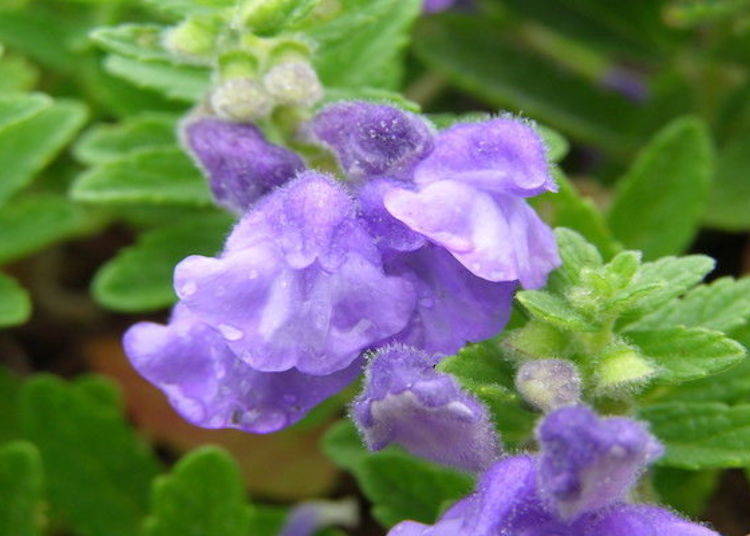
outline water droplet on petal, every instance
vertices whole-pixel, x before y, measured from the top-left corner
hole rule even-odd
[[[225,339],[229,341],[236,341],[242,339],[244,335],[242,331],[235,327],[227,324],[221,324],[217,327]]]

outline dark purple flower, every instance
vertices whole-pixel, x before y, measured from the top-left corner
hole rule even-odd
[[[499,456],[500,446],[488,410],[475,398],[463,390],[452,376],[434,370],[440,358],[403,345],[392,345],[382,349],[369,359],[363,391],[353,404],[352,411],[353,418],[370,449],[379,450],[392,443],[399,444],[413,454],[441,463],[473,471],[483,470]]]
[[[358,360],[347,368],[327,376],[311,376],[292,369],[284,372],[270,373],[257,371],[237,358],[217,331],[203,323],[184,306],[177,304],[167,326],[146,321],[136,324],[125,333],[123,344],[126,353],[134,367],[141,375],[164,392],[175,409],[189,422],[205,428],[235,428],[254,433],[265,433],[277,431],[298,421],[313,407],[345,387],[360,373],[361,364]]]
[[[405,279],[384,274],[380,252],[357,215],[355,203],[337,182],[319,173],[307,171],[290,183],[266,196],[249,211],[232,231],[219,257],[191,256],[182,261],[175,270],[175,288],[182,302],[195,315],[222,335],[228,347],[241,359],[257,370],[274,373],[294,368],[306,374],[325,375],[347,368],[363,351],[402,331],[412,315],[415,297],[412,285]]]
[[[642,75],[630,69],[617,66],[607,71],[601,81],[602,86],[618,93],[625,97],[632,102],[641,103],[645,101],[649,98],[649,89]]]
[[[310,122],[309,129],[313,138],[328,147],[335,153],[344,172],[350,179],[361,179],[382,176],[399,179],[408,179],[415,165],[432,150],[434,133],[432,127],[417,115],[388,106],[359,101],[335,103],[326,107]]]
[[[719,536],[715,531],[683,519],[666,510],[653,506],[628,504],[625,495],[644,466],[661,452],[657,442],[640,423],[624,418],[601,419],[584,406],[559,409],[547,417],[537,432],[542,453],[537,457],[529,456],[510,457],[494,464],[482,475],[476,491],[447,510],[434,526],[408,521],[399,524],[389,532],[389,536],[700,536]]]
[[[185,146],[203,172],[218,204],[240,214],[261,196],[275,187],[283,184],[304,169],[304,163],[296,154],[281,147],[268,143],[259,129],[253,125],[230,122],[215,118],[204,117],[189,120],[182,126],[182,136]]]

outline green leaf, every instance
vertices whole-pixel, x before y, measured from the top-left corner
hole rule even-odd
[[[532,200],[533,204],[552,226],[569,228],[581,234],[608,258],[612,256],[622,249],[620,244],[615,240],[602,214],[591,198],[581,196],[575,187],[559,170],[555,170],[555,176],[560,190],[555,193],[546,193]]]
[[[745,324],[750,316],[750,278],[738,280],[726,277],[717,280],[708,285],[702,285],[693,289],[684,296],[671,302],[628,328],[637,330],[663,328],[676,326],[699,327],[720,331],[727,333]]]
[[[356,429],[351,421],[341,421],[327,432],[322,443],[323,451],[338,465],[352,472],[356,478],[362,491],[373,504],[373,514],[384,526],[390,526],[402,520],[409,519],[430,523],[434,522],[444,504],[455,501],[469,493],[473,486],[473,479],[468,475],[421,460],[393,447],[374,453],[369,453],[363,446]]]
[[[430,523],[434,522],[438,516],[443,505],[447,502],[453,502],[467,495],[473,489],[473,481],[471,477],[397,452],[383,452],[364,459],[356,472],[358,481],[364,493],[374,503],[372,514],[380,523],[388,527],[407,519]]]
[[[653,469],[653,482],[661,502],[677,510],[690,517],[698,517],[702,515],[708,501],[719,484],[720,471],[714,470],[691,471],[665,466],[658,466]]]
[[[53,194],[39,193],[18,197],[12,202],[0,208],[0,264],[12,261],[39,250],[50,244],[76,235],[89,229],[93,222],[80,207],[76,206],[69,199]]]
[[[4,366],[0,365],[0,444],[21,437],[18,414],[19,413],[18,396],[21,384],[21,380],[17,376]]]
[[[632,135],[632,125],[640,112],[637,106],[623,97],[595,86],[577,75],[561,69],[554,63],[513,42],[513,36],[506,27],[490,17],[476,16],[445,15],[438,17],[429,17],[420,22],[414,44],[417,55],[432,68],[448,77],[459,87],[498,107],[509,107],[530,116],[579,140],[602,146],[616,154],[629,154],[638,145],[638,137]]]
[[[708,202],[708,207],[705,215],[706,223],[714,227],[731,231],[742,231],[750,228],[750,179],[750,152],[746,150],[750,142],[750,122],[746,122],[745,126],[735,134],[719,149],[716,160],[716,172]]]
[[[174,65],[170,63],[159,61],[142,61],[118,55],[110,55],[105,59],[104,66],[107,71],[128,81],[140,88],[151,89],[159,92],[167,97],[181,102],[192,103],[196,102],[203,98],[209,87],[210,72],[204,68],[186,65]]]
[[[172,285],[172,278],[175,265],[189,255],[195,254],[212,255],[220,249],[232,223],[232,218],[225,214],[214,214],[200,217],[196,216],[173,225],[152,230],[141,235],[134,246],[121,250],[115,258],[100,268],[93,282],[93,293],[98,302],[111,309],[130,312],[155,310],[171,305],[176,299]]]
[[[250,529],[247,534],[250,536],[278,536],[286,520],[287,514],[287,509],[282,507],[261,505],[256,505],[251,509],[250,524]]]
[[[477,344],[471,344],[463,348],[455,355],[444,358],[437,367],[440,371],[451,374],[459,381],[462,387],[479,397],[492,413],[495,424],[501,435],[506,447],[517,447],[527,439],[534,425],[535,415],[526,409],[523,402],[515,392],[514,383],[515,369],[503,355],[496,341],[492,340]]]
[[[76,201],[99,203],[120,203],[167,204],[201,206],[210,206],[213,202],[206,182],[189,157],[178,148],[161,148],[157,147],[134,151],[119,159],[105,163],[85,172],[76,179],[71,190],[71,197]]]
[[[42,514],[43,475],[42,465],[39,454],[34,445],[25,441],[14,441],[0,446],[0,534],[11,536],[35,536],[41,534]]]
[[[685,381],[697,379],[719,372],[741,361],[746,355],[746,350],[742,345],[720,332],[701,328],[674,327],[670,328],[628,332],[627,339],[640,348],[642,354],[649,358],[661,369],[658,373],[659,377],[667,381]]]
[[[144,4],[160,12],[171,16],[178,20],[182,19],[191,15],[209,14],[225,8],[235,8],[237,4],[236,0],[142,0]]]
[[[541,125],[535,125],[535,127],[541,136],[546,147],[548,159],[552,162],[559,162],[568,154],[570,147],[569,143],[563,135],[548,127]]]
[[[715,261],[709,257],[702,255],[692,255],[681,257],[665,257],[653,262],[644,263],[638,272],[629,290],[636,295],[640,289],[648,289],[627,312],[623,320],[623,325],[634,321],[656,310],[696,285],[715,267]]]
[[[249,536],[251,510],[246,500],[244,486],[237,463],[224,451],[210,446],[198,449],[188,454],[177,463],[170,474],[157,478],[153,486],[152,513],[145,523],[144,534],[148,536],[183,536],[189,534],[219,536]]]
[[[644,399],[640,399],[642,404],[672,402],[682,401],[687,402],[720,402],[731,404],[746,403],[750,402],[750,359],[746,358],[736,365],[720,373],[695,381],[688,382],[666,388],[662,386],[658,387]]]
[[[561,296],[546,291],[526,290],[517,293],[516,298],[534,317],[551,324],[561,329],[575,331],[596,331],[599,326],[585,317],[575,309]]]
[[[177,145],[176,132],[177,117],[171,114],[145,113],[134,117],[130,118],[118,124],[102,124],[95,126],[84,133],[73,148],[73,152],[77,159],[86,164],[91,165],[101,164],[124,157],[140,149],[151,148],[173,148]]]
[[[401,74],[401,54],[408,41],[408,33],[413,22],[421,13],[422,0],[340,0],[340,10],[328,20],[309,29],[306,34],[319,45],[313,60],[318,74],[326,86],[347,87],[369,87],[393,89],[397,87]]]
[[[713,152],[708,128],[700,119],[690,117],[675,120],[658,133],[643,150],[625,176],[618,181],[616,194],[608,216],[610,226],[615,235],[625,246],[643,251],[645,257],[649,259],[682,252],[691,242],[700,224],[713,173]]]
[[[31,311],[31,302],[29,297],[25,290],[14,280],[0,272],[0,328],[11,326],[23,323],[30,317]]]
[[[86,536],[135,536],[147,507],[150,484],[157,471],[158,465],[154,455],[135,435],[133,430],[125,423],[117,391],[106,380],[95,378],[84,378],[70,384],[50,375],[40,375],[28,381],[23,387],[21,395],[21,417],[24,434],[39,448],[45,469],[49,499],[53,510],[78,534]]]
[[[693,403],[680,402],[651,406],[640,410],[640,417],[650,422],[652,432],[666,445],[666,454],[659,462],[660,464],[694,470],[711,468],[732,467],[741,467],[750,465],[750,405],[729,406],[719,403]]]
[[[13,55],[4,57],[0,60],[0,93],[22,92],[31,90],[37,85],[40,74],[37,68],[23,58],[18,56]]]
[[[154,24],[124,24],[114,27],[104,27],[95,29],[90,36],[99,46],[108,51],[118,55],[139,60],[152,61],[175,62],[176,57],[172,55],[162,47],[163,36],[166,26]]]
[[[580,284],[581,280],[581,273],[584,268],[594,268],[603,266],[603,258],[597,249],[577,232],[564,228],[556,228],[555,234],[562,265],[551,274],[548,284],[548,288],[561,292],[570,287]]]
[[[87,114],[83,105],[70,101],[56,101],[22,120],[0,125],[0,204],[4,203],[14,193],[28,184],[35,174],[45,167],[68,142],[84,123]]]
[[[30,95],[4,96],[0,97],[0,130],[16,124],[31,117],[35,114],[50,106],[52,101],[48,96],[41,94],[28,94]]]

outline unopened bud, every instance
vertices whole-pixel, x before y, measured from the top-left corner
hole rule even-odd
[[[654,367],[643,357],[631,348],[623,345],[606,350],[596,369],[597,389],[602,392],[611,393],[620,389],[631,389],[648,381],[655,372]]]
[[[274,101],[261,84],[251,78],[233,78],[224,82],[215,89],[211,95],[210,102],[213,109],[218,116],[224,119],[241,122],[252,122],[267,117],[273,109]]]
[[[305,107],[310,107],[323,97],[323,88],[316,73],[308,61],[301,59],[285,60],[272,67],[263,78],[265,88],[279,104],[294,105]]]
[[[164,37],[164,46],[173,53],[197,60],[208,60],[213,52],[217,35],[221,27],[221,20],[214,17],[204,17],[189,18],[167,31]]]
[[[581,379],[574,364],[566,360],[550,359],[542,359],[525,362],[518,371],[516,378],[516,388],[525,400],[530,404],[546,413],[558,408],[577,404],[581,397]]]

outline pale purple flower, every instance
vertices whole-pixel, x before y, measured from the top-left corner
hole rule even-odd
[[[464,391],[452,376],[435,370],[439,357],[402,345],[391,345],[380,350],[368,360],[363,391],[353,404],[352,416],[370,450],[379,450],[392,443],[400,445],[413,454],[444,464],[472,471],[480,471],[497,459],[500,453],[499,440],[488,411],[474,396]]]
[[[181,136],[185,146],[205,175],[217,203],[241,215],[257,199],[275,187],[283,184],[305,168],[300,157],[288,150],[268,143],[259,129],[251,124],[241,124],[210,117],[202,117],[195,119],[188,119],[182,127]]]
[[[337,501],[308,501],[300,504],[293,508],[288,515],[284,525],[277,536],[313,536],[321,529],[335,525],[355,528],[359,522],[358,507],[355,499],[350,498]]]
[[[716,532],[656,506],[629,504],[625,496],[644,467],[660,453],[660,446],[641,423],[623,418],[600,419],[587,408],[579,406],[560,409],[548,416],[536,433],[542,451],[539,455],[510,457],[496,463],[483,474],[474,493],[457,503],[443,514],[434,527],[411,521],[402,522],[389,532],[389,536],[717,536]]]
[[[325,375],[347,368],[366,349],[374,346],[403,330],[412,316],[415,298],[413,287],[407,280],[384,274],[380,253],[357,215],[355,203],[339,183],[319,173],[307,171],[288,184],[265,197],[247,213],[230,234],[223,252],[217,257],[191,256],[182,261],[175,270],[175,288],[181,300],[197,317],[221,333],[228,347],[241,359],[257,370],[274,373],[294,368],[306,374]]]
[[[415,167],[413,186],[390,189],[384,196],[384,204],[389,213],[412,229],[445,248],[473,274],[490,281],[519,281],[526,289],[544,286],[548,273],[560,264],[553,234],[524,199],[548,191],[556,191],[556,186],[550,174],[543,143],[532,127],[521,121],[509,118],[499,118],[480,123],[458,124],[440,133],[436,140],[435,149]]]
[[[554,359],[535,359],[523,363],[516,374],[515,383],[516,389],[528,403],[545,412],[549,412],[558,408],[577,404],[580,402],[582,391],[582,380],[575,365],[568,360]]]
[[[360,373],[361,363],[357,360],[347,368],[327,376],[311,376],[292,369],[287,371],[272,373],[255,370],[237,357],[226,344],[220,333],[200,321],[183,305],[177,304],[168,325],[149,322],[134,324],[126,333],[123,342],[125,351],[135,369],[145,378],[165,393],[173,407],[189,422],[205,428],[235,428],[249,432],[264,433],[277,431],[298,421],[313,407],[345,387]]]

